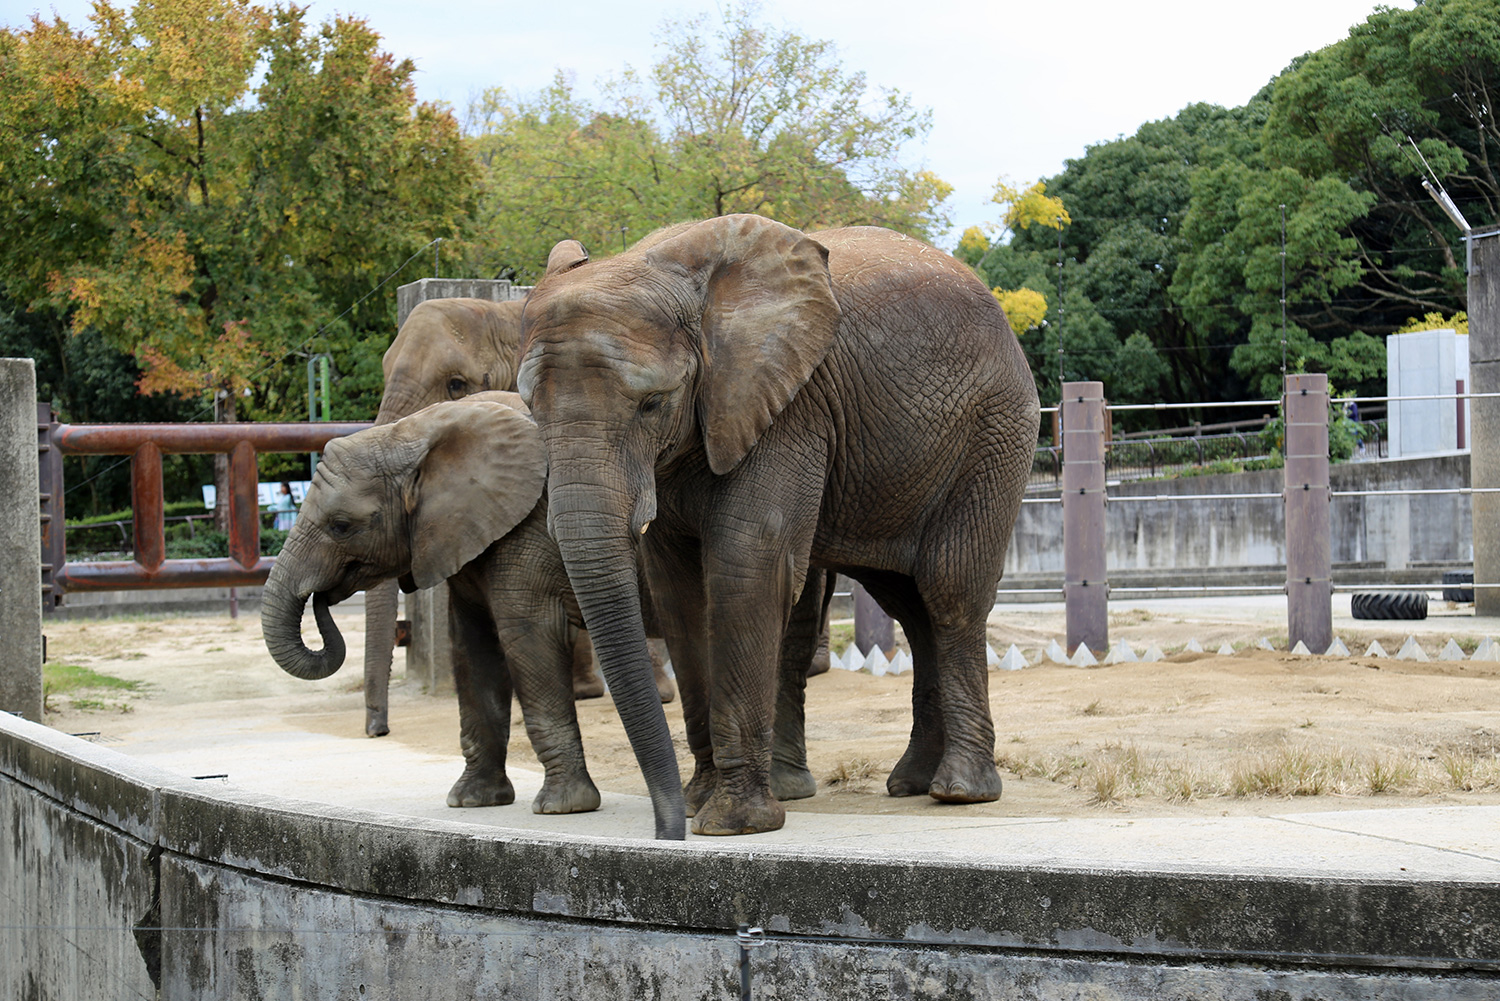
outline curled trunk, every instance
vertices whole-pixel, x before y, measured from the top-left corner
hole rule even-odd
[[[318,651],[308,648],[301,638],[301,620],[308,598],[299,596],[276,577],[274,573],[267,582],[262,601],[262,628],[268,649],[279,666],[289,674],[305,680],[320,680],[334,674],[342,665],[345,655],[344,641],[332,619],[326,595],[318,592],[312,596],[315,618],[324,648]]]

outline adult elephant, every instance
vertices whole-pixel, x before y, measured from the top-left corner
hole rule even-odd
[[[385,385],[375,424],[385,425],[441,401],[457,400],[486,390],[514,390],[521,343],[521,300],[497,302],[482,299],[454,297],[423,301],[413,308],[383,358]],[[389,733],[388,694],[398,597],[395,581],[386,581],[366,592],[365,677],[366,731],[370,737]],[[600,697],[605,689],[595,667],[588,633],[578,630],[574,646],[573,689],[576,698]],[[657,687],[663,702],[675,698],[675,687],[662,668],[663,655],[659,649],[653,651]]]
[[[534,813],[568,813],[597,809],[601,798],[586,769],[572,693],[572,636],[582,623],[555,544],[546,531],[546,455],[535,427],[514,393],[485,393],[457,402],[436,404],[402,419],[330,443],[297,520],[265,586],[262,619],[266,644],[279,665],[295,676],[314,680],[332,675],[342,663],[343,645],[326,607],[382,581],[401,579],[412,589],[449,581],[454,625],[454,673],[460,711],[460,741],[466,767],[446,798],[453,807],[503,805],[514,801],[514,789],[505,772],[513,691],[520,701],[529,738],[546,773],[533,806]],[[301,615],[311,597],[324,646],[322,651],[309,650],[301,640]]]
[[[760,217],[737,215],[668,228],[614,258],[592,263],[574,240],[557,244],[523,312],[526,341],[518,384],[542,431],[549,455],[549,521],[654,802],[657,837],[682,837],[686,811],[696,833],[729,834],[773,830],[784,824],[784,810],[769,788],[778,647],[806,604],[810,568],[840,571],[858,580],[903,626],[914,658],[913,725],[908,747],[886,783],[892,795],[927,794],[950,803],[994,800],[1000,793],[987,695],[984,629],[1031,461],[1039,418],[1036,390],[1025,359],[995,299],[964,265],[931,247],[887,230],[865,227],[806,234]],[[652,689],[636,586],[637,546],[659,604],[676,612],[663,624],[676,669],[696,772],[683,791],[663,713]]]

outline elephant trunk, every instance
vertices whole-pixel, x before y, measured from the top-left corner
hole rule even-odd
[[[321,680],[334,674],[342,665],[345,655],[345,643],[333,621],[325,593],[319,592],[312,595],[315,618],[324,647],[321,651],[310,650],[303,642],[301,636],[301,621],[307,600],[307,596],[299,596],[274,570],[262,594],[262,628],[268,649],[279,666],[291,675],[306,680]]]
[[[682,840],[685,836],[685,807],[675,750],[654,678],[642,615],[634,545],[629,533],[632,512],[629,503],[614,511],[600,501],[610,493],[594,483],[581,483],[558,474],[555,466],[549,489],[549,519],[602,670],[652,797],[657,838]]]

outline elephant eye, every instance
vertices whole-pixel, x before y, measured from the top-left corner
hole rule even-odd
[[[457,397],[464,395],[467,387],[466,381],[458,376],[449,380],[447,388],[451,396]]]
[[[349,534],[352,528],[351,523],[344,519],[336,519],[329,524],[329,533],[336,538],[341,538]]]
[[[642,413],[650,413],[655,411],[660,408],[665,399],[665,394],[659,393],[653,393],[644,398],[639,405],[639,411]]]

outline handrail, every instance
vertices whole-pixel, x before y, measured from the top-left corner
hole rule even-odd
[[[265,581],[275,560],[260,556],[260,513],[257,494],[259,481],[257,456],[261,453],[321,451],[329,441],[372,426],[364,422],[68,425],[51,421],[50,408],[39,407],[39,455],[42,489],[49,505],[42,522],[44,607],[50,610],[65,592],[257,585]],[[131,456],[134,560],[67,563],[62,464],[63,455],[123,454]],[[229,557],[225,559],[166,559],[162,471],[163,454],[227,454],[229,458]]]

